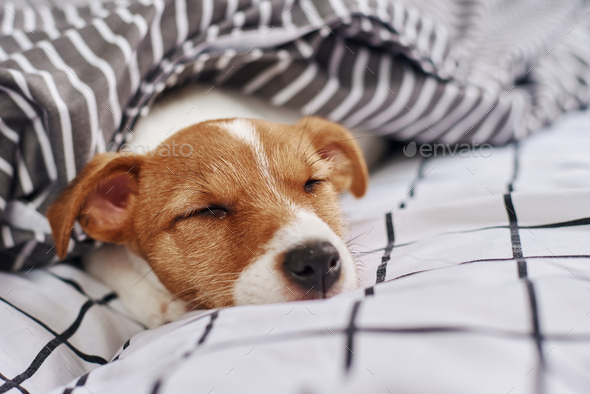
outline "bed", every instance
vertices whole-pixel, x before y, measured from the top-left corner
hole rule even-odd
[[[583,393],[590,387],[590,139],[587,106],[590,101],[590,60],[585,44],[590,34],[586,1],[477,1],[459,4],[452,1],[218,1],[145,1],[93,2],[78,6],[60,1],[35,7],[6,4],[3,10],[0,43],[0,289],[0,393],[221,393],[225,392],[348,393]],[[116,149],[133,138],[133,130],[163,90],[196,82],[235,89],[276,105],[331,118],[357,132],[366,131],[405,143],[372,173],[369,193],[361,201],[344,194],[342,201],[349,223],[347,239],[362,276],[360,289],[327,300],[242,307],[191,313],[172,323],[149,331],[129,315],[113,291],[72,264],[58,264],[44,210],[93,154]],[[96,244],[75,226],[69,248],[72,261]],[[477,147],[467,152],[462,143]]]
[[[128,317],[110,290],[74,267],[63,265],[0,276],[1,298],[5,308],[0,308],[1,344],[0,372],[5,381],[0,390],[61,393],[83,392],[102,393],[246,392],[325,393],[361,392],[424,393],[439,392],[460,393],[584,393],[590,382],[590,288],[590,204],[589,113],[580,111],[561,118],[555,125],[518,144],[494,149],[490,157],[406,157],[401,151],[371,177],[371,187],[365,201],[346,196],[341,199],[351,223],[347,239],[360,267],[362,285],[359,290],[326,300],[233,308],[189,314],[175,323],[147,331]]]

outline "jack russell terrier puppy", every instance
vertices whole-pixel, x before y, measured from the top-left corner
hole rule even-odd
[[[313,299],[330,297],[358,286],[356,267],[343,239],[343,220],[338,201],[340,191],[349,190],[356,198],[365,195],[368,179],[367,166],[355,138],[340,125],[317,117],[305,117],[292,126],[260,120],[239,118],[206,121],[179,131],[153,151],[142,155],[119,152],[111,155],[99,154],[93,158],[62,193],[47,212],[59,257],[64,258],[67,253],[72,228],[77,220],[85,232],[94,239],[110,244],[91,254],[85,261],[85,268],[116,291],[124,304],[137,319],[149,327],[154,327],[176,318],[190,310]]]

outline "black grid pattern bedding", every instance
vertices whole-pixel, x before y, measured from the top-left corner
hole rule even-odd
[[[0,393],[41,393],[52,387],[88,372],[97,366],[106,364],[115,352],[131,336],[145,328],[130,317],[119,302],[116,295],[106,287],[79,270],[65,264],[45,269],[34,269],[18,274],[0,273]]]
[[[177,322],[137,334],[118,351],[90,352],[83,341],[74,345],[81,351],[117,360],[106,365],[86,364],[73,377],[61,375],[47,382],[40,369],[20,386],[44,383],[51,393],[212,393],[254,392],[267,393],[499,393],[585,393],[590,385],[590,202],[590,117],[588,113],[571,114],[550,129],[520,143],[496,149],[482,157],[408,158],[400,155],[374,175],[366,200],[342,199],[350,220],[349,245],[361,269],[362,289],[327,300],[232,308],[189,315]],[[27,369],[39,349],[26,356],[0,359],[0,374],[10,380]],[[115,327],[129,323],[121,315],[109,314],[104,326]],[[62,360],[48,357],[42,365],[53,370],[64,369]],[[12,331],[22,323],[0,318],[0,330]],[[63,346],[58,347],[70,363],[81,358]],[[30,340],[23,328],[15,341],[20,344]],[[12,302],[17,286],[2,298]],[[98,301],[109,292],[103,289],[93,295]],[[24,274],[3,274],[9,278],[24,278]],[[10,291],[0,287],[0,295]]]
[[[90,1],[77,7],[65,1],[49,2],[35,0],[35,6],[5,2],[0,10],[0,269],[20,270],[57,261],[45,212],[49,204],[95,153],[116,147],[130,135],[137,117],[146,113],[156,96],[167,87],[196,80],[216,86],[225,85],[266,98],[274,104],[300,108],[302,112],[319,114],[353,128],[376,132],[397,138],[447,142],[466,141],[503,143],[526,136],[562,112],[589,104],[590,59],[585,44],[590,37],[587,1],[578,0],[480,0],[467,2],[454,0],[357,0],[264,0],[193,0]],[[86,239],[79,226],[74,227],[70,250],[80,253]]]

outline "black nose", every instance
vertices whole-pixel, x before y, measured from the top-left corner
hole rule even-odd
[[[329,242],[323,241],[309,243],[293,248],[286,253],[284,261],[284,269],[287,276],[307,290],[313,289],[325,293],[336,281],[340,277],[341,267],[340,257],[336,248]]]

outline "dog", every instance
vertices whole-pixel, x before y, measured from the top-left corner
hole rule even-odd
[[[84,261],[85,269],[112,288],[133,316],[148,327],[155,327],[175,319],[190,310],[204,310],[234,306],[326,298],[359,287],[355,263],[343,239],[344,223],[338,200],[339,193],[348,189],[355,197],[362,197],[367,190],[368,174],[366,162],[353,135],[339,124],[309,115],[291,126],[257,119],[236,118],[205,121],[179,131],[154,150],[141,155],[121,152],[108,156],[100,153],[89,162],[49,208],[47,214],[52,230],[57,254],[62,259],[67,255],[72,227],[78,221],[85,233],[94,239],[108,244],[88,256]]]

